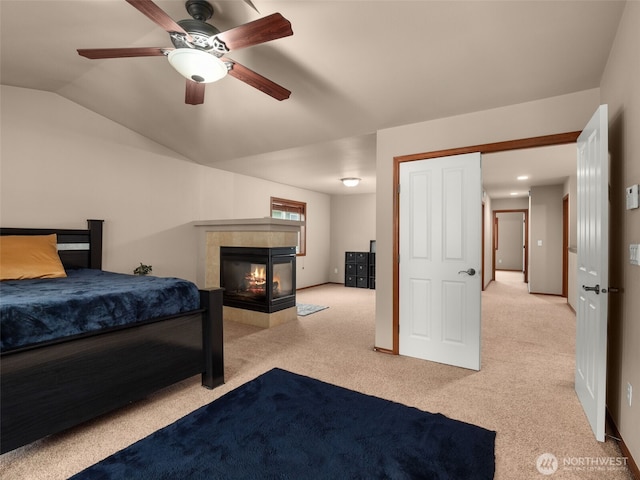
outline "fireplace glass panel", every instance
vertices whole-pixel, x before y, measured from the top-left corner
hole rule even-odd
[[[273,274],[273,294],[274,298],[278,298],[293,295],[294,291],[292,280],[293,279],[292,272],[292,261],[288,261],[285,263],[274,263]]]
[[[223,273],[224,271],[223,284],[226,292],[231,296],[238,297],[249,301],[254,300],[262,302],[266,299],[267,286],[266,275],[266,269],[267,265],[263,263],[254,263],[246,261],[230,260],[223,260]]]
[[[262,248],[244,247],[221,247],[221,285],[224,289],[223,297],[224,305],[266,312],[274,312],[295,306],[295,247]]]

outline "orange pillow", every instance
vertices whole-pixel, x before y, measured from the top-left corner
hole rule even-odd
[[[53,278],[66,277],[66,273],[57,251],[57,234],[49,235],[21,236],[20,235],[0,236],[0,280],[12,280],[42,278]]]

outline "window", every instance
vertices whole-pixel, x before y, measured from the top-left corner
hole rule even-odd
[[[271,217],[274,218],[306,222],[306,204],[307,203],[273,197],[271,197]],[[298,237],[298,244],[296,250],[297,255],[303,256],[306,255],[306,225],[302,225]]]

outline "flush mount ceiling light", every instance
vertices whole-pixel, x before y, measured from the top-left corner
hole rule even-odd
[[[354,187],[358,185],[361,180],[360,178],[352,177],[348,177],[346,178],[341,178],[340,181],[347,187]]]
[[[186,78],[197,83],[209,83],[217,81],[221,79],[227,75],[228,71],[227,65],[219,58],[202,50],[189,48],[179,48],[171,51],[168,55],[168,61],[176,71]]]
[[[520,175],[522,176],[518,176],[517,179],[517,180],[521,181],[526,180],[530,177],[527,175]]]

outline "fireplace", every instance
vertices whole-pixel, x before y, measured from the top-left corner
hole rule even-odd
[[[223,302],[226,306],[268,313],[276,312],[296,306],[295,294],[296,290],[296,268],[295,264],[296,256],[295,247],[278,247],[270,248],[248,247],[224,247],[220,248],[220,286],[224,288]]]

